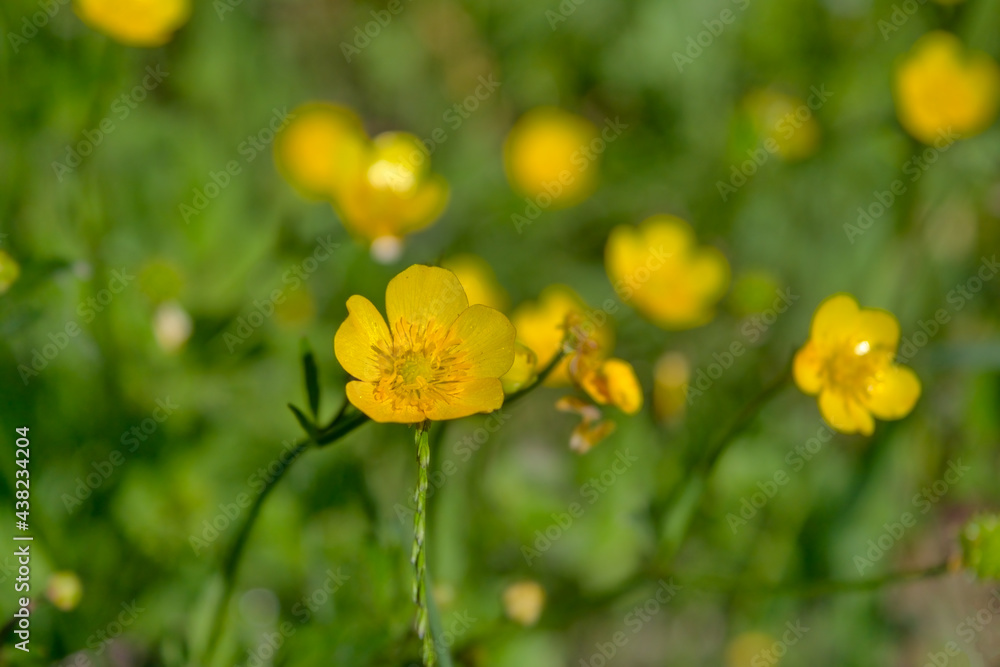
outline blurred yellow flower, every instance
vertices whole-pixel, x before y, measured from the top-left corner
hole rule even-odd
[[[554,107],[538,107],[524,114],[515,124],[507,136],[504,146],[505,171],[512,187],[520,194],[532,198],[551,197],[551,202],[542,208],[562,208],[578,204],[589,196],[595,188],[598,168],[596,155],[590,149],[591,143],[599,138],[598,130],[589,120]]]
[[[351,109],[330,103],[316,102],[297,107],[290,115],[291,121],[276,135],[274,152],[276,165],[285,178],[304,196],[315,199],[328,200],[340,196],[348,184],[362,168],[368,153],[368,140],[359,117]]]
[[[388,239],[390,243],[382,242],[379,247],[395,247],[392,242],[430,225],[443,213],[449,199],[449,189],[445,179],[429,171],[430,156],[421,141],[413,135],[397,132],[388,132],[375,137],[362,165],[348,182],[342,193],[334,200],[334,205],[347,228],[363,238],[373,242]],[[395,259],[393,252],[376,258],[390,261]]]
[[[82,584],[78,576],[72,572],[65,571],[52,573],[49,577],[46,588],[46,596],[56,608],[67,613],[77,607],[82,597],[83,591]]]
[[[6,293],[19,277],[21,272],[20,264],[6,252],[0,249],[0,295]]]
[[[142,47],[153,47],[163,45],[171,39],[175,31],[188,21],[191,11],[191,0],[75,0],[74,8],[78,16],[86,23],[95,29],[126,45]]]
[[[460,282],[454,274],[442,268],[413,265],[389,281],[386,293],[386,309],[389,325],[368,299],[355,295],[347,301],[348,317],[338,330],[334,342],[335,356],[347,372],[358,379],[347,384],[347,397],[354,406],[377,422],[417,423],[426,420],[446,420],[499,409],[505,396],[499,378],[511,368],[514,356],[514,328],[503,313],[482,305],[470,305]]]
[[[803,159],[813,154],[819,145],[820,127],[814,116],[814,108],[823,103],[815,95],[810,98],[810,103],[799,98],[769,89],[762,89],[751,92],[744,100],[744,105],[748,113],[756,135],[764,142],[768,142],[765,147],[770,151],[776,148],[779,156],[783,159],[793,161]]]
[[[714,316],[714,307],[727,290],[730,276],[729,265],[724,255],[714,247],[698,246],[694,232],[687,222],[674,216],[658,215],[646,220],[638,226],[622,225],[613,229],[606,244],[605,259],[607,272],[618,296],[660,327],[671,330],[694,328],[708,323]]]
[[[901,124],[912,136],[929,145],[952,131],[964,138],[980,133],[995,121],[1000,99],[1000,68],[988,54],[981,52],[967,52],[958,38],[946,32],[936,31],[926,35],[919,40],[896,70],[894,88],[897,112]]]
[[[603,359],[595,359],[585,353],[576,353],[570,357],[570,374],[575,383],[588,394],[593,401],[600,405],[614,405],[627,414],[635,414],[641,409],[643,402],[643,393],[633,368],[628,362],[617,358]]]
[[[566,285],[551,285],[543,290],[537,301],[521,303],[514,311],[511,319],[517,332],[518,340],[533,351],[537,357],[538,369],[546,368],[559,352],[567,336],[567,322],[571,315],[577,320],[578,331],[576,337],[581,342],[589,341],[594,346],[605,351],[613,346],[613,334],[603,311],[591,311],[581,297]],[[569,358],[564,358],[546,379],[545,386],[563,386],[569,384],[570,378],[568,371]]]
[[[442,267],[451,271],[458,277],[467,295],[471,305],[480,304],[505,312],[509,305],[509,299],[503,288],[499,283],[491,266],[479,256],[470,254],[461,254],[446,259],[441,262]]]
[[[659,358],[654,369],[653,410],[658,420],[665,421],[673,421],[683,415],[686,409],[687,401],[687,393],[691,375],[691,369],[689,361],[683,354],[676,352],[669,352]]]
[[[503,600],[504,610],[507,617],[523,626],[532,626],[539,620],[545,601],[545,592],[541,585],[534,581],[523,581],[508,586],[503,593]]]
[[[537,357],[531,349],[519,342],[516,342],[514,360],[510,370],[500,378],[505,394],[509,395],[526,387],[536,380],[537,374]]]
[[[884,420],[900,419],[911,411],[921,392],[920,381],[911,369],[893,363],[900,336],[899,324],[891,313],[877,309],[860,309],[854,298],[846,294],[837,294],[824,301],[814,314],[809,341],[795,354],[793,370],[796,383],[805,394],[818,395],[819,408],[826,422],[839,432],[869,435],[875,430],[873,416]]]

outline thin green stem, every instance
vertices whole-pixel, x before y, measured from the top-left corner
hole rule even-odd
[[[549,363],[537,376],[534,382],[528,386],[517,391],[511,394],[505,398],[503,407],[508,407],[528,394],[538,387],[542,385],[549,376],[566,356],[568,352],[562,347]]]
[[[223,632],[228,608],[235,586],[237,571],[250,535],[266,499],[291,466],[305,451],[312,444],[322,446],[333,442],[345,436],[368,421],[368,417],[360,413],[348,415],[342,410],[334,421],[313,438],[306,438],[297,442],[293,448],[288,459],[266,483],[264,487],[254,500],[245,519],[222,561],[223,589],[221,598],[215,612],[204,654],[203,664],[210,665]]]
[[[702,501],[708,482],[718,462],[731,444],[750,426],[766,403],[784,388],[791,377],[790,368],[786,368],[782,374],[753,398],[737,415],[709,448],[707,454],[694,468],[684,484],[675,492],[664,527],[664,548],[663,555],[665,562],[670,562],[679,550],[686,536],[695,513]]]
[[[430,614],[428,606],[426,563],[426,524],[428,479],[430,466],[429,423],[425,421],[417,427],[415,437],[417,448],[418,482],[415,494],[414,534],[411,561],[415,569],[415,577],[413,587],[413,598],[417,608],[415,626],[418,637],[422,640],[422,655],[424,667],[434,667],[437,663],[433,634],[429,629]]]

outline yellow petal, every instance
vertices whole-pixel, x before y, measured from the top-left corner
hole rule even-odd
[[[821,303],[814,315],[811,330],[811,337],[817,342],[834,341],[852,333],[855,328],[859,310],[856,300],[850,295],[841,293],[831,296]]]
[[[426,417],[435,421],[455,419],[468,416],[474,414],[491,412],[500,408],[503,404],[504,394],[500,380],[496,378],[481,378],[459,383],[455,388],[455,398],[450,402],[437,402],[428,411]]]
[[[572,433],[570,441],[570,447],[575,453],[584,454],[613,433],[616,427],[615,421],[606,420],[594,423],[585,420],[576,426]]]
[[[347,372],[360,380],[373,381],[379,379],[382,361],[387,358],[392,348],[390,333],[382,316],[372,303],[362,296],[354,295],[347,300],[348,316],[336,332],[334,343],[335,356]]]
[[[525,387],[537,378],[537,357],[531,349],[519,342],[515,342],[514,361],[510,369],[501,379],[505,393],[509,395]]]
[[[346,395],[351,403],[374,421],[384,423],[419,423],[428,418],[423,412],[413,406],[403,405],[396,409],[390,401],[379,401],[373,395],[374,385],[368,382],[352,381],[346,385]]]
[[[921,394],[921,385],[919,379],[913,370],[904,366],[893,365],[880,374],[869,390],[867,406],[876,417],[887,420],[899,419],[909,414]]]
[[[442,268],[419,265],[413,265],[396,276],[388,284],[386,294],[386,308],[390,329],[394,331],[400,320],[419,326],[432,322],[444,328],[450,327],[462,312],[468,308],[468,300],[459,280],[453,273]]]
[[[634,414],[640,410],[643,404],[643,392],[632,365],[620,359],[613,358],[604,362],[601,372],[607,379],[607,385],[611,403],[627,414]]]
[[[467,376],[474,378],[498,378],[509,371],[514,361],[514,347],[515,329],[505,315],[494,309],[483,305],[473,305],[463,311],[454,324],[452,330],[462,342],[457,347],[456,352],[464,353],[465,358],[472,364]]]
[[[450,191],[447,181],[442,177],[436,174],[428,177],[420,183],[412,197],[403,199],[399,202],[400,220],[396,234],[401,235],[417,231],[426,227],[436,220],[444,211],[449,201]]]
[[[878,309],[866,309],[860,310],[857,320],[857,336],[868,342],[872,349],[878,347],[895,352],[900,336],[900,329],[896,317],[890,312]]]
[[[808,342],[795,355],[793,366],[793,373],[796,384],[800,390],[809,395],[818,394],[822,388],[822,368],[823,360],[817,348],[812,342]]]
[[[824,389],[819,397],[819,407],[824,420],[837,431],[847,434],[859,432],[865,435],[870,435],[874,429],[874,421],[870,413],[852,397],[842,392],[829,389]]]

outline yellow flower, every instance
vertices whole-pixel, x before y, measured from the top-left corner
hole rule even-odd
[[[818,396],[819,408],[826,422],[840,432],[870,435],[874,429],[873,416],[884,420],[900,419],[911,411],[921,392],[920,381],[911,369],[893,363],[900,336],[898,321],[890,312],[876,309],[860,309],[854,298],[846,294],[837,294],[824,301],[814,314],[809,342],[796,353],[793,370],[796,383],[804,393]]]
[[[687,394],[691,373],[690,363],[683,354],[676,352],[669,352],[660,357],[654,369],[653,409],[657,418],[664,421],[676,420],[685,413],[687,402]]]
[[[275,161],[280,172],[304,196],[315,199],[327,200],[339,197],[361,169],[368,153],[368,140],[359,117],[350,109],[329,103],[315,102],[298,107],[292,113],[288,125],[277,134],[274,151]]]
[[[605,257],[607,273],[619,296],[660,327],[671,330],[687,329],[707,324],[714,315],[714,306],[722,298],[729,284],[730,270],[725,256],[716,248],[697,245],[693,230],[687,222],[674,216],[659,215],[647,219],[637,227],[622,224],[612,231],[606,244]]]
[[[982,52],[966,52],[958,38],[946,32],[936,31],[923,36],[896,70],[894,89],[897,111],[900,122],[911,135],[928,145],[938,141],[950,131],[964,138],[977,134],[987,128],[995,119],[1000,99],[1000,69],[990,56]]]
[[[423,229],[435,221],[445,209],[449,195],[448,185],[443,178],[429,171],[430,157],[422,142],[412,135],[398,132],[382,133],[375,138],[362,165],[334,203],[346,227],[363,238],[380,244],[376,248],[395,248],[399,239],[407,234]],[[389,252],[376,258],[392,261],[398,253]]]
[[[643,402],[643,393],[633,368],[628,362],[615,358],[600,360],[590,359],[586,353],[576,353],[570,359],[570,373],[575,383],[588,394],[590,398],[600,405],[614,405],[627,414],[635,414],[641,409]]]
[[[498,409],[505,399],[499,378],[511,368],[514,356],[514,328],[502,313],[483,305],[470,305],[457,276],[444,269],[414,264],[389,282],[386,293],[387,322],[368,299],[355,295],[347,301],[349,315],[336,333],[334,347],[338,362],[357,380],[347,383],[346,395],[354,406],[377,422],[417,423],[426,420],[447,420]]]
[[[0,249],[0,295],[6,293],[19,277],[21,272],[20,265],[9,254]]]
[[[187,22],[191,12],[191,0],[76,0],[74,8],[78,16],[92,27],[129,46],[148,47],[160,46],[170,40],[174,32]]]
[[[534,581],[524,581],[509,585],[503,592],[503,602],[505,613],[507,617],[524,626],[533,626],[538,620],[545,604],[545,592],[541,585]]]
[[[499,283],[492,268],[485,260],[478,256],[470,254],[460,254],[447,259],[441,262],[442,267],[451,271],[458,277],[468,297],[470,304],[482,304],[501,311],[505,311],[509,305],[509,299],[506,293]]]
[[[525,302],[516,308],[511,319],[517,331],[518,340],[533,351],[537,357],[538,369],[546,368],[559,352],[567,335],[567,320],[572,316],[578,320],[579,338],[588,339],[599,349],[610,349],[613,344],[613,335],[603,312],[598,313],[599,317],[588,318],[588,305],[570,288],[564,285],[552,285],[543,290],[536,302]],[[561,361],[545,381],[546,386],[564,386],[570,382],[568,370],[569,358]]]
[[[598,130],[587,119],[553,107],[539,107],[528,112],[519,119],[507,136],[504,147],[505,170],[511,186],[522,195],[535,199],[546,196],[553,198],[549,208],[561,208],[574,205],[589,197],[595,187],[598,168],[588,147],[598,136]]]
[[[819,145],[820,129],[812,110],[805,101],[799,98],[772,90],[763,89],[752,92],[743,101],[759,141],[774,142],[764,149],[776,148],[779,157],[790,161],[801,160],[813,154]]]

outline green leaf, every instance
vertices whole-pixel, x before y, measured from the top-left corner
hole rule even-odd
[[[317,429],[315,425],[302,411],[292,404],[288,404],[289,408],[307,434],[312,437],[316,435]]]
[[[318,378],[318,368],[315,359],[315,357],[307,340],[303,338],[301,346],[302,348],[302,359],[309,407],[313,420],[318,420],[318,413],[320,401],[320,390]]]

